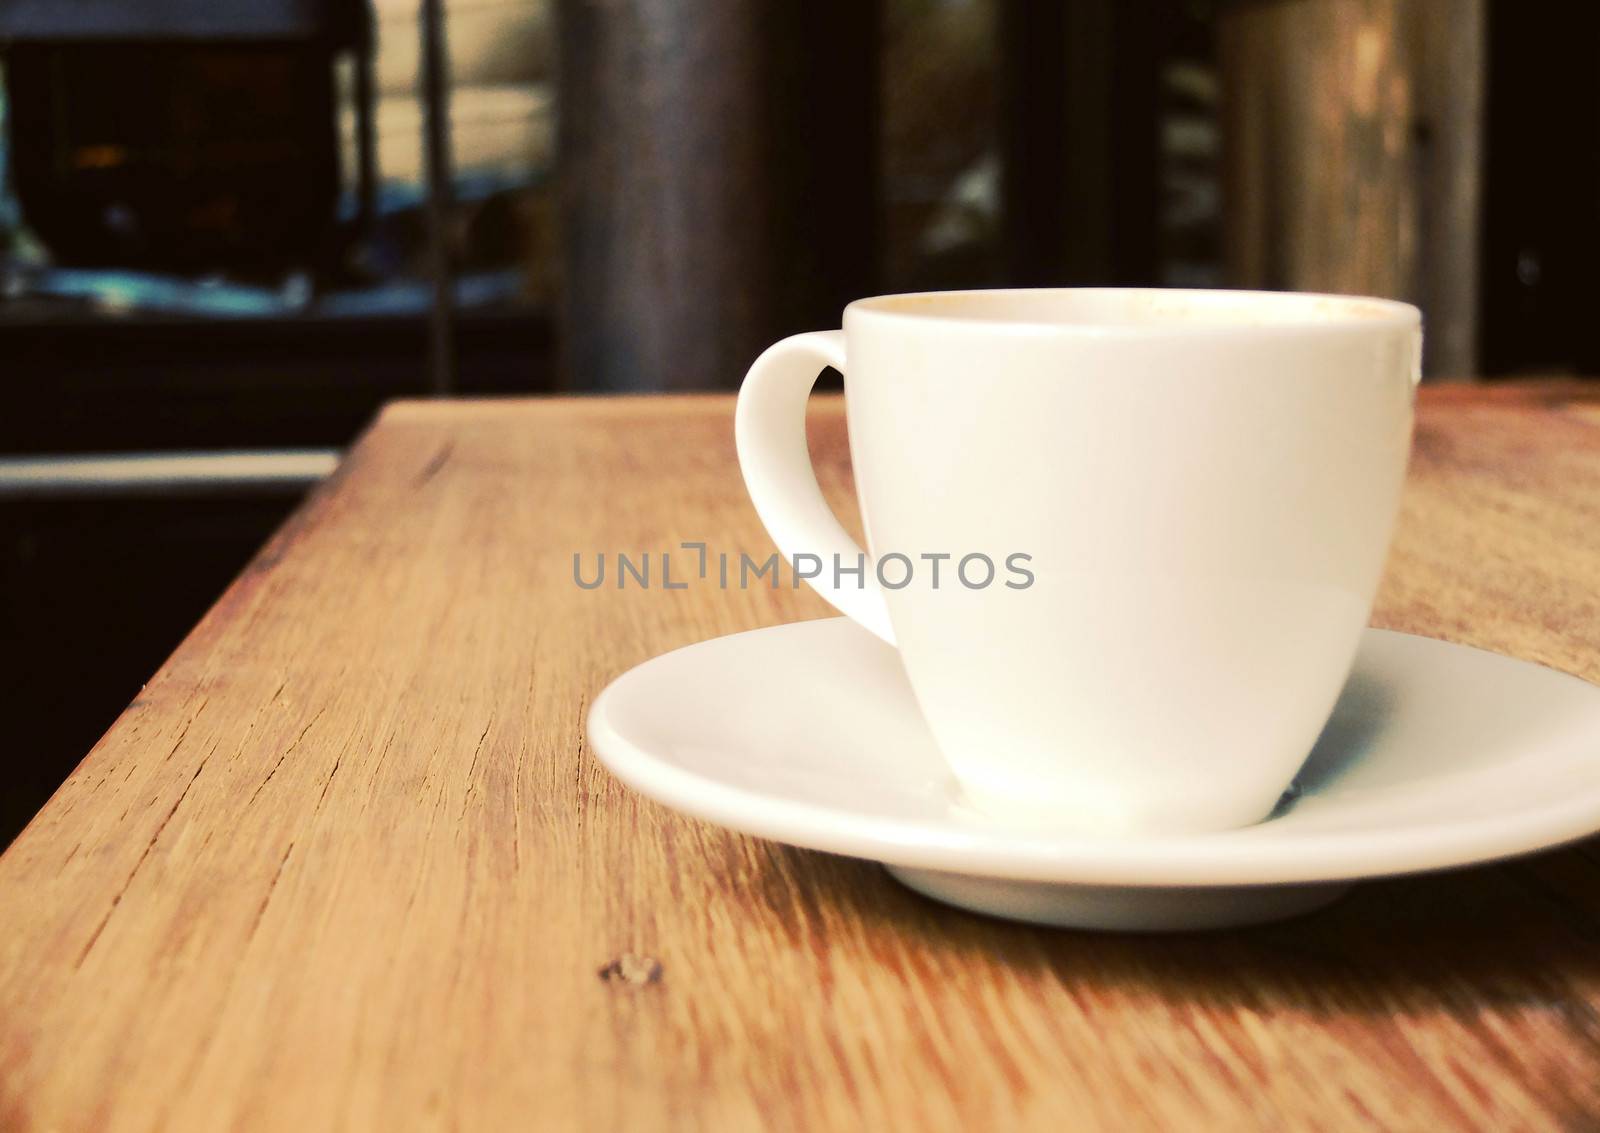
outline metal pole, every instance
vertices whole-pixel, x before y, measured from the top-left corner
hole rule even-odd
[[[743,0],[559,0],[559,139],[564,353],[568,383],[584,390],[650,390],[733,387],[760,350],[782,336],[812,327],[836,325],[845,302],[873,291],[876,148],[874,138],[879,3],[861,0],[759,3]]]
[[[429,329],[432,387],[435,396],[450,396],[456,388],[456,357],[454,339],[454,284],[448,232],[453,195],[449,130],[448,80],[442,0],[422,0],[420,18],[423,107],[423,145],[425,158],[430,261],[434,290]]]

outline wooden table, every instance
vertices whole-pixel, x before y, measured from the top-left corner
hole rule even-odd
[[[710,636],[827,612],[806,590],[581,590],[573,584],[573,552],[662,550],[688,539],[764,555],[769,548],[735,472],[729,399],[397,403],[235,583],[0,861],[0,1122],[6,1130],[855,1128],[1593,1128],[1600,1120],[1600,859],[1595,842],[1494,868],[1366,885],[1333,909],[1293,924],[1235,933],[1151,939],[1038,930],[953,912],[903,891],[872,865],[757,841],[679,817],[620,788],[584,749],[585,707],[609,678],[653,654]],[[1424,391],[1413,472],[1377,623],[1497,649],[1600,681],[1600,398],[1573,387]],[[839,404],[819,398],[814,441],[827,490],[848,509],[848,466]]]

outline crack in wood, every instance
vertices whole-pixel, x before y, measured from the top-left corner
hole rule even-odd
[[[253,940],[294,847],[295,843],[291,841],[286,848],[270,881],[267,889],[257,909],[248,934],[245,939],[246,943]],[[196,1045],[185,1076],[192,1076],[204,1063],[215,1042],[221,1026],[222,1012],[217,1012],[212,1017],[202,1040]],[[158,1129],[169,1128],[169,1116],[178,1099],[178,1095],[170,1094],[159,1118],[151,1127]],[[238,977],[239,966],[235,964],[229,976],[224,1002],[230,998]]]
[[[474,779],[479,759],[484,748],[487,736],[494,723],[494,715],[491,713],[475,747],[467,774],[467,783],[463,798],[463,803],[460,820],[464,822],[474,789]]]
[[[170,761],[184,741],[191,726],[205,706],[208,700],[208,696],[203,696],[180,730],[172,746],[162,762]]]
[[[336,759],[335,763],[320,793],[314,812],[319,814],[329,789],[342,763],[342,752]]]
[[[326,711],[326,705],[313,716],[291,743],[280,755],[265,777],[255,790],[247,803],[247,807],[253,805],[264,788],[271,780],[289,754],[291,754]]]
[[[208,702],[209,694],[202,696],[195,708],[185,721],[167,754],[162,760],[163,764],[169,762],[179,749],[186,738],[191,726]],[[132,807],[131,802],[121,813],[118,819],[119,824],[127,819]],[[129,774],[130,778],[134,767],[130,766]]]
[[[246,937],[247,941],[253,939],[264,917],[265,913],[294,848],[295,843],[291,841],[287,846],[281,858],[258,907],[249,932]]]
[[[194,773],[147,843],[133,867],[118,890],[112,897],[108,907],[77,958],[73,969],[80,969],[145,862],[162,834],[203,770],[212,753],[208,753],[201,761]]]
[[[575,803],[575,827],[580,837],[584,831],[584,825],[586,814],[586,792],[584,788],[584,765],[588,747],[587,734],[587,723],[590,696],[586,693],[579,697],[577,716],[579,723],[576,757],[573,764],[573,780]]]

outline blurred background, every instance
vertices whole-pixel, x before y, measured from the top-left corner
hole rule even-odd
[[[1429,375],[1478,380],[1597,370],[1591,270],[1600,222],[1599,7],[1463,0],[0,0],[0,166],[0,631],[0,845],[12,837],[381,404],[393,397],[731,389],[760,348],[786,333],[835,326],[844,303],[866,293],[977,286],[1101,284],[1285,288],[1399,296],[1425,308]]]

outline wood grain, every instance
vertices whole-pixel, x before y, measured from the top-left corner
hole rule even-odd
[[[687,539],[764,556],[769,546],[737,480],[726,398],[402,403],[388,409],[335,476],[263,550],[0,861],[0,1127],[8,1130],[787,1129],[1580,1129],[1600,1124],[1600,859],[1595,842],[1494,868],[1366,885],[1327,913],[1255,931],[1154,939],[1028,929],[946,910],[898,888],[876,866],[745,838],[680,817],[622,790],[589,755],[580,736],[585,707],[607,680],[650,655],[709,636],[826,612],[805,590],[578,590],[572,553],[661,550]],[[1424,390],[1413,473],[1377,623],[1514,653],[1600,682],[1600,399],[1575,386],[1481,392]],[[848,510],[847,456],[838,402],[818,399],[814,442],[828,494]]]

